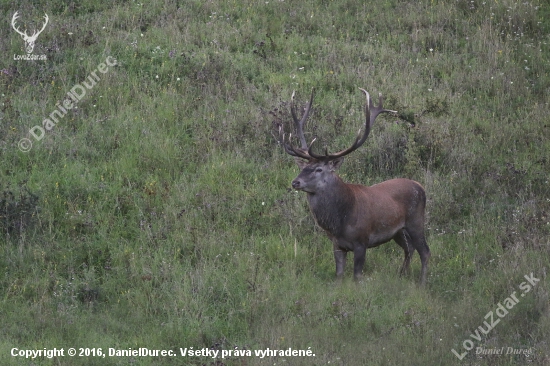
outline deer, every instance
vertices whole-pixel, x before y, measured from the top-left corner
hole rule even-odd
[[[348,251],[354,254],[353,277],[356,282],[361,279],[366,255],[366,249],[376,247],[393,239],[404,250],[405,258],[399,272],[400,277],[410,273],[410,263],[415,250],[419,253],[421,261],[420,285],[424,286],[426,282],[430,251],[426,241],[424,229],[426,198],[425,190],[420,183],[409,179],[401,178],[392,179],[370,186],[346,183],[336,174],[345,156],[356,150],[364,144],[378,115],[382,113],[398,113],[383,108],[383,98],[380,92],[378,106],[373,106],[370,95],[365,89],[359,88],[366,95],[364,133],[360,129],[354,142],[349,148],[331,154],[325,149],[325,155],[316,153],[313,149],[314,139],[308,146],[304,134],[304,128],[311,111],[314,97],[314,89],[301,119],[298,120],[293,91],[290,104],[290,111],[301,146],[296,148],[292,144],[292,134],[285,140],[284,125],[279,125],[279,142],[284,148],[285,152],[292,156],[300,169],[300,173],[292,182],[292,188],[306,193],[310,210],[318,226],[322,228],[332,242],[336,269],[336,278],[342,280]]]
[[[45,28],[48,23],[49,18],[47,14],[44,15],[45,22],[43,25],[42,29],[33,33],[32,36],[28,36],[26,32],[21,32],[16,26],[16,21],[18,18],[18,12],[15,13],[12,18],[11,24],[13,28],[16,32],[22,36],[25,43],[25,48],[27,53],[29,54],[33,52],[35,46],[35,42],[38,36]]]

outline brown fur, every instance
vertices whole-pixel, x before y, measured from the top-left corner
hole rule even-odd
[[[422,264],[420,281],[422,285],[426,282],[427,268],[430,252],[425,239],[424,230],[424,221],[426,197],[423,187],[417,182],[402,178],[389,180],[369,187],[355,184],[345,184],[335,172],[341,163],[341,159],[325,162],[312,159],[308,162],[296,160],[302,171],[292,183],[293,188],[307,192],[307,198],[312,213],[319,226],[324,229],[333,243],[336,266],[336,273],[339,278],[343,275],[347,252],[352,251],[354,255],[354,278],[359,279],[364,265],[366,249],[378,246],[393,239],[404,249],[405,257],[401,270],[401,275],[410,271],[410,260],[415,250],[419,252]]]

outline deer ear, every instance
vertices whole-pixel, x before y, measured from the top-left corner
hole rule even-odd
[[[294,159],[296,163],[300,169],[301,170],[302,170],[306,167],[309,162],[309,161],[301,159],[302,158],[294,157]]]
[[[331,171],[336,171],[341,165],[344,159],[345,158],[341,157],[330,161],[329,164]]]

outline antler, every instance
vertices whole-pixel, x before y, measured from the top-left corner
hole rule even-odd
[[[290,107],[292,116],[294,121],[295,127],[301,142],[301,149],[307,149],[307,143],[304,136],[303,128],[309,116],[311,110],[311,106],[314,98],[314,89],[312,89],[312,93],[309,102],[303,115],[301,120],[299,122],[296,113],[296,107],[294,101],[295,91],[293,91],[291,98],[291,105]]]
[[[285,142],[283,137],[283,143],[285,150],[288,154],[309,160],[314,159],[324,161],[334,160],[349,154],[362,146],[369,134],[372,126],[378,115],[382,113],[397,113],[396,111],[383,109],[383,99],[382,94],[379,94],[379,101],[378,106],[371,108],[372,102],[369,94],[365,89],[359,88],[366,95],[365,116],[365,130],[362,135],[360,129],[354,143],[348,148],[333,154],[329,154],[325,151],[325,155],[320,155],[313,152],[312,148],[315,138],[308,147],[303,132],[303,127],[309,115],[313,99],[313,90],[310,101],[302,118],[299,122],[297,118],[294,105],[294,91],[291,100],[291,111],[294,121],[301,143],[301,148],[295,148]],[[290,134],[289,141],[291,136]]]
[[[286,152],[291,155],[294,156],[309,160],[312,158],[307,152],[308,148],[306,140],[303,132],[304,126],[309,116],[314,97],[314,89],[312,89],[310,100],[306,107],[304,114],[300,120],[298,120],[296,112],[296,107],[294,101],[295,92],[292,93],[290,107],[296,131],[300,140],[301,144],[301,148],[294,148],[290,143],[292,134],[289,135],[289,143],[284,142],[284,134],[282,134],[282,142]],[[280,129],[280,135],[282,132],[282,125]],[[314,139],[311,144],[316,140]]]
[[[16,25],[15,24],[16,20],[18,17],[18,12],[16,11],[13,15],[11,24],[13,28],[17,33],[26,38],[28,38],[26,32],[24,33],[17,29]]]
[[[34,33],[32,37],[38,36],[45,28],[48,23],[49,19],[48,15],[46,13],[44,17],[45,21],[45,22],[41,30],[37,32]]]
[[[11,23],[14,30],[26,39],[36,39],[40,33],[44,30],[48,23],[49,19],[48,15],[46,13],[44,17],[45,21],[45,22],[41,30],[39,31],[35,31],[32,36],[27,36],[26,32],[22,32],[18,30],[15,24],[17,18],[18,19],[19,18],[18,13],[16,11],[12,18],[12,22]]]

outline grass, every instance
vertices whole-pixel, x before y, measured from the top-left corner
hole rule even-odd
[[[6,365],[151,365],[166,364],[199,365],[421,365],[483,365],[550,364],[549,317],[550,126],[548,122],[550,82],[550,8],[545,1],[381,1],[371,6],[358,1],[285,1],[87,2],[80,4],[51,0],[39,6],[29,1],[0,3],[6,21],[0,24],[2,60],[0,71],[1,236],[0,243],[0,361]],[[274,123],[290,124],[289,100],[293,90],[304,105],[313,86],[317,94],[307,136],[332,152],[350,145],[362,120],[363,97],[358,88],[385,95],[385,107],[399,111],[399,117],[380,116],[364,147],[348,157],[339,174],[348,182],[371,184],[399,176],[421,181],[428,193],[427,235],[432,254],[427,288],[417,288],[420,260],[414,257],[411,278],[398,278],[403,253],[393,242],[368,251],[363,281],[354,285],[349,263],[343,283],[335,282],[331,243],[313,221],[304,195],[289,189],[298,169],[272,137]],[[55,349],[135,349],[140,348],[174,350],[178,357],[42,357],[34,360],[11,356],[12,349]],[[37,142],[28,131],[48,117],[76,84],[81,84],[109,55],[117,60],[77,104]],[[33,55],[47,54],[47,61],[14,60],[12,55],[25,54],[23,40],[11,29],[10,16],[19,10],[21,30],[41,23],[45,11],[51,22],[37,40]],[[479,341],[471,337],[513,292],[525,294]],[[220,358],[178,356],[180,348],[251,351],[252,355]],[[311,350],[315,357],[254,356],[255,350]],[[530,355],[476,355],[476,349],[530,349]],[[529,274],[540,280],[526,293],[519,288]],[[17,148],[23,136],[34,144],[28,153]],[[473,348],[460,361],[451,350],[464,353],[471,343]]]

